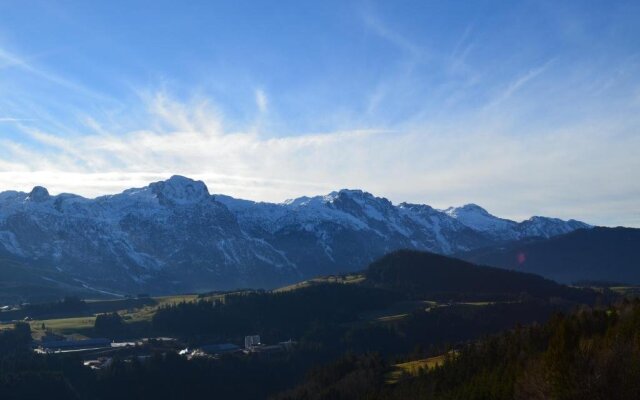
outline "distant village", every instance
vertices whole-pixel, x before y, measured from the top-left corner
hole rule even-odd
[[[154,353],[165,353],[172,352],[184,357],[189,360],[196,358],[211,358],[218,359],[224,356],[235,356],[239,357],[254,356],[264,356],[291,351],[295,348],[296,342],[291,339],[274,344],[263,344],[259,335],[249,335],[245,337],[243,347],[233,343],[218,343],[204,344],[193,347],[189,347],[176,338],[166,337],[145,338],[129,341],[115,341],[105,338],[95,338],[71,340],[59,335],[49,333],[33,343],[34,352],[42,354],[68,354],[72,353],[81,357],[85,366],[98,370],[108,367],[116,356],[125,361],[131,361],[135,359],[142,362],[150,357]]]

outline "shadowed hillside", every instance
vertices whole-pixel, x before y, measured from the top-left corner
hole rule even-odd
[[[578,230],[571,233],[549,239],[519,242],[500,247],[493,247],[461,254],[460,257],[471,262],[538,274],[557,281],[567,283],[578,281],[609,281],[636,284],[640,283],[640,229],[626,228],[597,228]]]
[[[468,262],[431,253],[403,250],[386,255],[370,265],[366,273],[366,283],[372,285],[402,292],[411,297],[451,298],[456,299],[464,298],[483,299],[514,299],[523,294],[539,298],[556,297],[580,301],[588,301],[592,297],[592,293],[571,288],[533,274],[506,270],[492,267],[477,266]]]

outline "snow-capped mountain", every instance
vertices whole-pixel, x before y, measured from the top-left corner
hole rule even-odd
[[[204,183],[181,177],[173,177],[167,181],[154,183],[144,188],[127,190],[120,194],[100,197],[92,200],[69,194],[49,196],[45,188],[35,188],[31,193],[7,192],[0,194],[0,246],[13,255],[41,265],[47,265],[70,277],[82,286],[115,291],[149,290],[159,292],[193,290],[263,284],[275,284],[287,281],[297,274],[295,266],[283,255],[263,240],[246,235],[238,225],[236,217],[222,204],[216,201],[209,193]]]
[[[519,223],[494,217],[480,207],[472,205],[440,211],[425,205],[403,203],[396,206],[389,201],[359,190],[341,190],[324,196],[302,197],[277,204],[247,201],[221,195],[211,195],[203,182],[175,176],[167,180],[117,194],[90,199],[70,194],[51,196],[44,187],[36,187],[29,193],[11,191],[0,193],[0,252],[47,270],[55,271],[57,279],[90,289],[123,292],[137,291],[170,292],[251,286],[270,286],[315,275],[359,270],[379,256],[400,248],[412,248],[447,254],[483,247],[501,241],[534,236],[547,237],[589,226],[580,222],[538,217]]]
[[[493,216],[481,207],[475,204],[468,204],[461,207],[451,207],[443,211],[448,215],[471,229],[500,237],[505,236],[512,236],[518,224],[514,221],[500,218]],[[505,237],[510,239],[511,237]]]
[[[477,231],[482,232],[491,237],[500,240],[516,240],[531,237],[540,237],[547,238],[558,235],[568,233],[577,229],[588,228],[589,225],[579,221],[573,220],[564,221],[560,219],[536,216],[519,223],[514,221],[497,217],[492,215],[481,207],[475,204],[468,204],[461,207],[451,207],[443,211],[448,215],[454,218],[466,226]]]
[[[520,223],[495,217],[479,206],[472,205],[440,211],[426,205],[402,203],[396,206],[384,198],[379,198],[360,190],[343,190],[323,196],[305,197],[289,200],[279,204],[256,202],[235,199],[229,196],[217,195],[216,199],[227,206],[238,218],[238,222],[244,231],[255,237],[260,237],[285,253],[292,262],[300,267],[305,275],[338,272],[360,268],[387,252],[401,248],[410,248],[430,251],[443,254],[452,254],[487,246],[500,242],[530,237],[547,237],[590,226],[573,220],[567,222],[557,219],[536,217]]]

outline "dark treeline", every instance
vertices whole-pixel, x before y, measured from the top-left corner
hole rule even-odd
[[[396,322],[382,324],[370,322],[358,317],[366,311],[383,308],[403,298],[401,293],[350,284],[324,284],[281,293],[255,293],[227,296],[224,303],[203,300],[193,303],[182,303],[161,308],[153,317],[152,326],[154,332],[183,337],[195,342],[225,340],[236,340],[240,345],[243,335],[259,333],[265,342],[275,342],[291,338],[311,347],[321,347],[334,353],[375,351],[385,354],[404,353],[412,351],[416,346],[428,347],[435,344],[454,343],[507,329],[517,323],[523,324],[546,321],[554,312],[570,310],[576,304],[560,300],[554,301],[527,298],[514,302],[490,304],[480,306],[460,304],[439,307],[429,310],[420,308]]]
[[[568,400],[597,399],[629,399],[640,398],[640,300],[632,302],[626,301],[607,309],[584,309],[569,315],[558,314],[546,324],[520,327],[465,346],[456,354],[448,357],[443,366],[422,373],[416,377],[406,377],[394,385],[384,385],[384,378],[387,367],[383,364],[371,362],[371,356],[351,356],[313,371],[303,385],[274,397],[279,400],[314,399],[378,399],[383,400],[419,398],[432,399],[564,399]]]
[[[20,320],[26,317],[41,319],[72,317],[87,315],[92,315],[98,313],[107,313],[122,309],[135,308],[157,304],[156,300],[149,298],[130,298],[117,300],[95,301],[86,301],[74,296],[68,296],[59,301],[29,304],[25,304],[17,310],[2,312],[2,320]]]
[[[94,324],[94,330],[96,335],[106,336],[113,337],[117,337],[127,332],[127,328],[121,316],[116,312],[111,313],[106,313],[97,315]]]
[[[90,371],[86,370],[78,360],[72,361],[45,357],[34,354],[31,349],[31,333],[29,325],[24,323],[19,323],[12,329],[0,331],[0,399],[7,400],[38,399],[44,398],[51,399],[76,399],[75,390],[69,383],[68,376],[78,376],[78,382],[82,382],[81,376],[90,375]],[[71,372],[72,368],[76,373]]]
[[[56,302],[33,304],[25,305],[19,312],[27,316],[40,318],[45,317],[50,317],[64,315],[79,315],[87,313],[89,310],[86,302],[76,297],[65,297],[63,300]]]
[[[308,335],[319,339],[323,334],[322,330],[337,326],[357,319],[359,314],[365,311],[384,307],[400,299],[399,295],[389,291],[353,285],[337,284],[322,284],[295,290],[277,293],[265,292],[253,292],[226,296],[224,302],[220,301],[201,300],[195,303],[184,303],[160,308],[153,317],[152,324],[154,331],[183,336],[207,336],[221,339],[238,337],[257,332],[268,340],[298,339]]]

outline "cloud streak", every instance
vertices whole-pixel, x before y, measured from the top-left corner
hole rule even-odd
[[[28,73],[33,76],[50,83],[95,99],[105,101],[115,101],[101,93],[96,92],[72,80],[67,79],[58,75],[37,67],[22,57],[7,50],[0,47],[0,69],[13,68],[18,68]]]
[[[266,93],[261,89],[257,89],[255,93],[256,103],[257,106],[260,113],[266,113],[268,108],[268,99]]]

